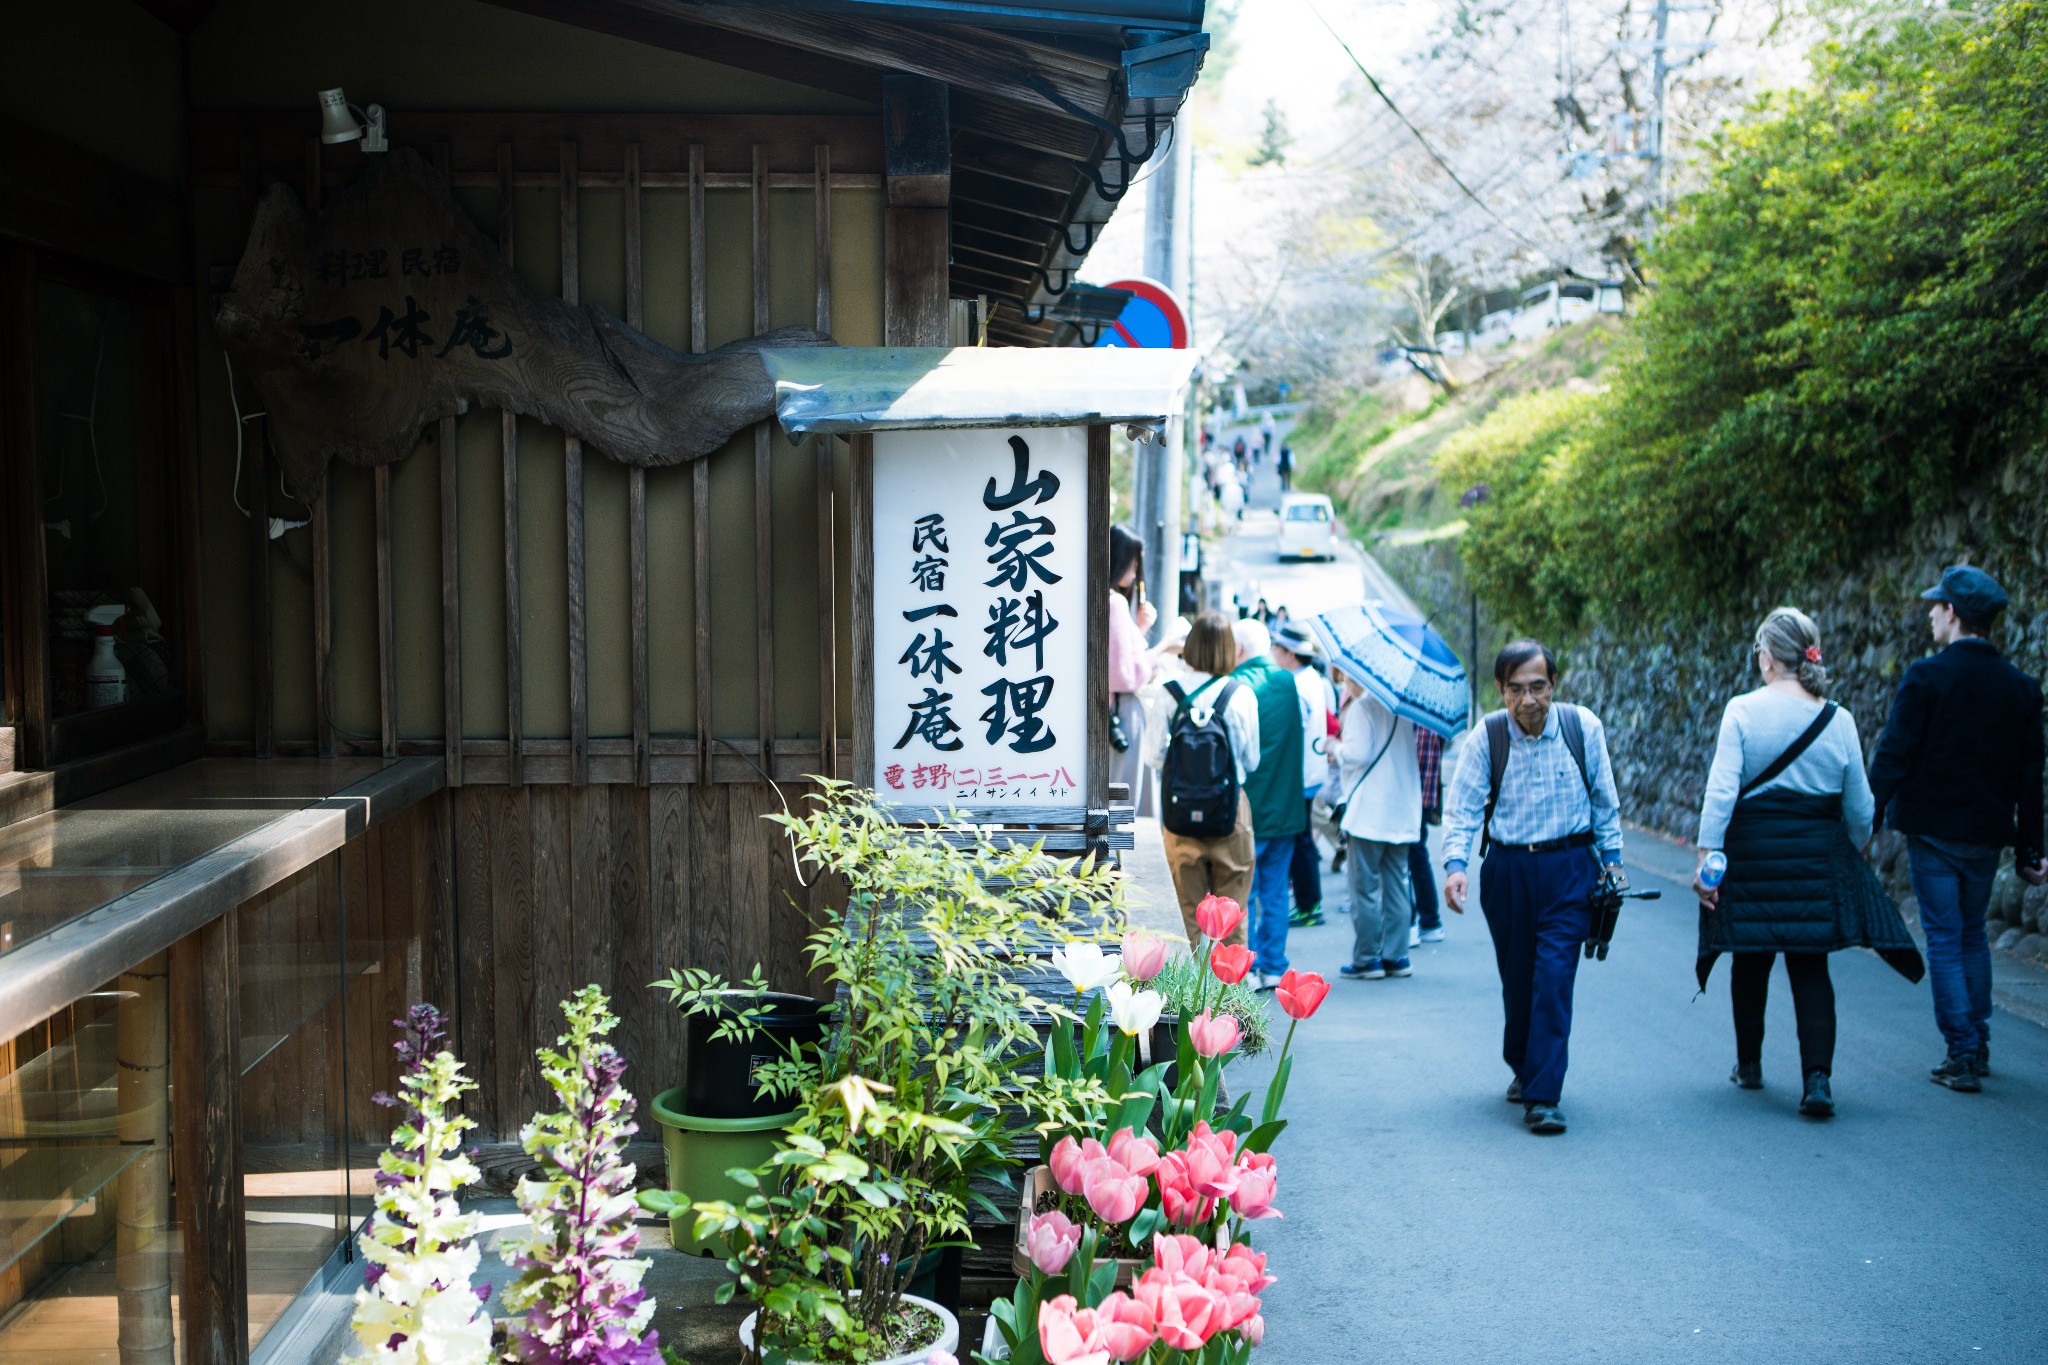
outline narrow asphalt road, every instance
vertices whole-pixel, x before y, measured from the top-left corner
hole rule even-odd
[[[1773,980],[1761,1093],[1735,1089],[1726,962],[1701,995],[1693,978],[1696,926],[1688,850],[1633,831],[1629,856],[1637,886],[1663,889],[1663,901],[1628,905],[1609,960],[1581,964],[1563,1137],[1532,1136],[1504,1095],[1499,984],[1482,915],[1448,916],[1446,941],[1415,948],[1412,979],[1352,983],[1335,978],[1352,942],[1342,875],[1325,876],[1326,927],[1292,931],[1292,963],[1335,982],[1324,1009],[1300,1029],[1279,1157],[1281,1219],[1255,1233],[1279,1279],[1266,1299],[1268,1365],[1416,1362],[2043,1362],[2048,1348],[2048,1030],[2000,1010],[1993,1020],[1997,1072],[1980,1095],[1954,1095],[1927,1080],[1942,1050],[1927,995],[1866,952],[1834,956],[1839,1025],[1833,1121],[1798,1117],[1798,1060],[1788,988],[1780,968]],[[1251,509],[1238,533],[1214,549],[1236,586],[1300,613],[1388,593],[1378,564],[1349,546],[1336,564],[1276,567],[1271,512]],[[1232,1086],[1262,1088],[1271,1057],[1233,1068]],[[1270,461],[1254,472],[1253,503],[1271,505],[1278,492]]]

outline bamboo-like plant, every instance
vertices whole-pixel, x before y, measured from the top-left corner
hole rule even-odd
[[[455,1193],[480,1177],[474,1163],[460,1151],[462,1136],[475,1122],[450,1111],[462,1095],[475,1088],[451,1053],[435,1046],[446,1032],[441,1014],[431,1004],[418,1004],[393,1023],[403,1031],[395,1048],[402,1066],[398,1095],[378,1094],[375,1102],[405,1110],[388,1149],[380,1154],[374,1212],[359,1242],[368,1266],[365,1285],[356,1292],[352,1328],[372,1359],[414,1365],[482,1365],[490,1356],[492,1324],[481,1308],[490,1286],[471,1285],[479,1259],[475,1216],[460,1213]]]
[[[638,1245],[633,1188],[635,1168],[623,1159],[626,1141],[638,1129],[632,1118],[636,1102],[621,1082],[626,1063],[605,1037],[617,1024],[599,987],[590,984],[563,1003],[569,1030],[536,1056],[561,1108],[535,1117],[522,1128],[523,1149],[541,1164],[538,1174],[520,1180],[515,1197],[531,1223],[527,1236],[509,1240],[501,1254],[520,1272],[503,1297],[508,1310],[525,1315],[524,1326],[512,1334],[517,1358],[532,1365],[663,1365],[657,1333],[644,1330],[655,1305],[640,1286],[649,1261],[632,1259]]]

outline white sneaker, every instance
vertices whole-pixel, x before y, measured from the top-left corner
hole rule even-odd
[[[1442,926],[1438,926],[1421,931],[1420,941],[1427,943],[1442,942],[1445,936]]]
[[[1261,992],[1275,990],[1280,983],[1281,976],[1269,973],[1261,972],[1256,974],[1256,981],[1255,990]]]
[[[1421,933],[1418,927],[1411,923],[1408,943],[1410,947],[1415,947],[1422,941]]]

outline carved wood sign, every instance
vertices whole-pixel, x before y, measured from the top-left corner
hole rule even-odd
[[[241,375],[262,399],[280,462],[300,497],[317,496],[330,458],[361,466],[396,462],[414,448],[423,424],[482,404],[551,423],[618,461],[640,466],[669,466],[708,454],[746,426],[772,416],[774,391],[757,354],[762,347],[832,344],[808,328],[785,328],[696,356],[670,350],[592,304],[577,305],[540,294],[522,282],[456,204],[440,177],[415,152],[396,150],[371,162],[358,182],[334,195],[316,223],[289,186],[273,185],[262,198],[232,288],[216,309],[215,324]]]

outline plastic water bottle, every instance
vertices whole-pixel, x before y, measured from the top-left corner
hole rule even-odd
[[[1698,877],[1701,886],[1710,890],[1717,888],[1723,879],[1728,865],[1728,860],[1723,852],[1716,850],[1708,854],[1699,870]]]

